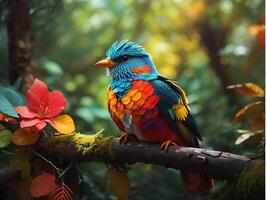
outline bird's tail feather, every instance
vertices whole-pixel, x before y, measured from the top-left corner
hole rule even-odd
[[[195,172],[181,171],[181,177],[186,190],[189,192],[194,193],[205,193],[207,192],[214,187],[214,183],[213,179],[206,177],[200,174]]]

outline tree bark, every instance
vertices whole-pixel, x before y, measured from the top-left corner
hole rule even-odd
[[[30,32],[30,27],[29,4],[29,0],[8,0],[8,4],[9,12],[7,23],[8,38],[9,58],[9,75],[10,83],[13,84],[20,76],[22,79],[21,90],[24,94],[28,90],[32,83],[34,79],[33,72],[33,66],[31,62],[31,52],[32,48]]]
[[[41,154],[45,155],[49,158],[57,157],[62,157],[69,161],[86,162],[92,161],[115,164],[115,165],[132,164],[138,162],[150,164],[160,165],[168,168],[172,168],[182,170],[194,171],[215,179],[230,180],[234,179],[237,176],[246,168],[255,163],[256,161],[244,156],[224,152],[202,149],[197,148],[179,147],[171,146],[167,152],[162,151],[159,144],[146,143],[142,142],[130,142],[125,145],[119,144],[119,139],[115,138],[111,138],[104,146],[98,147],[88,153],[85,154],[79,151],[75,145],[70,142],[70,140],[50,143],[49,140],[42,140],[36,145],[35,150]]]

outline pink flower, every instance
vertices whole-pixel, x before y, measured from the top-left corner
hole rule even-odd
[[[34,82],[28,91],[26,98],[26,106],[20,106],[16,107],[16,111],[21,115],[22,120],[20,123],[21,128],[27,127],[31,127],[35,128],[40,131],[46,126],[46,123],[51,123],[49,124],[54,125],[54,120],[53,118],[60,114],[66,106],[66,101],[63,95],[60,91],[55,90],[49,93],[47,86],[45,83],[37,79],[36,78]]]

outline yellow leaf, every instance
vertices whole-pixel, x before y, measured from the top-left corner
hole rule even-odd
[[[12,137],[12,142],[17,145],[30,145],[36,143],[39,137],[39,135],[38,133],[34,131],[29,128],[18,128],[14,133]]]
[[[75,128],[74,122],[72,118],[68,115],[64,114],[66,115],[61,115],[57,117],[56,116],[54,123],[55,121],[54,127],[59,133],[68,134],[74,132]]]
[[[264,97],[265,95],[264,90],[260,87],[257,85],[253,83],[250,83],[249,81],[249,83],[233,85],[231,85],[226,88],[231,89],[232,89],[238,93],[239,94],[244,96],[253,97]]]
[[[247,105],[239,110],[236,114],[232,122],[234,123],[234,124],[239,122],[245,119],[245,118],[252,117],[256,115],[258,115],[264,112],[264,103],[260,101],[253,103]]]
[[[107,177],[109,182],[110,188],[115,195],[116,195],[119,200],[123,200],[127,198],[131,191],[131,189],[129,179],[126,173],[120,172],[112,167],[107,169]]]

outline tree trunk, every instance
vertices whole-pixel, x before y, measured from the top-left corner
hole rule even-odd
[[[236,94],[231,90],[227,90],[227,86],[234,84],[235,84],[233,75],[229,67],[222,63],[221,58],[219,52],[226,44],[227,35],[229,31],[229,27],[226,25],[221,25],[217,27],[212,26],[209,21],[210,20],[203,18],[205,19],[200,20],[197,25],[202,44],[206,47],[207,53],[209,57],[211,67],[219,79],[221,83],[223,91],[227,95],[229,100],[229,104],[232,105],[236,103]]]
[[[8,38],[9,58],[9,75],[10,83],[13,84],[20,76],[22,79],[21,90],[24,94],[28,90],[32,83],[34,79],[33,72],[33,66],[31,62],[31,52],[32,48],[30,32],[30,27],[29,4],[29,0],[8,0],[8,4],[9,12],[7,23]]]

